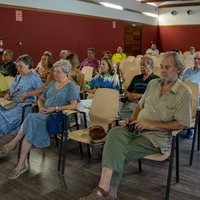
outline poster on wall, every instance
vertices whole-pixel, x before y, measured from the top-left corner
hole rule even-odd
[[[22,10],[17,10],[16,9],[15,14],[16,21],[23,21],[23,15]]]

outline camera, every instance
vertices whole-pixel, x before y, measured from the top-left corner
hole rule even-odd
[[[129,132],[133,132],[135,129],[135,124],[133,123],[129,123],[128,125],[127,123],[128,130]]]

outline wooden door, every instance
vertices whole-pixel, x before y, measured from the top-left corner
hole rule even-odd
[[[134,27],[132,23],[128,23],[126,24],[125,25],[125,37],[124,51],[127,55],[128,56],[135,56],[139,54],[141,54],[141,25],[135,25],[134,23]]]

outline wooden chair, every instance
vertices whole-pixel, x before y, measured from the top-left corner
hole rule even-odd
[[[192,141],[192,145],[191,149],[189,165],[191,166],[193,161],[194,149],[195,147],[196,137],[198,137],[197,146],[197,150],[199,151],[200,140],[200,136],[199,121],[199,106],[198,108],[199,102],[199,85],[197,83],[189,82],[185,82],[185,83],[192,91],[193,102],[192,111],[192,123],[191,128],[194,129],[194,135]]]
[[[118,117],[119,96],[119,92],[117,90],[104,88],[100,88],[96,90],[92,103],[90,110],[90,126],[97,125],[101,125],[106,131],[110,128],[108,126],[109,124],[109,119],[114,119],[112,118]],[[91,139],[89,135],[89,127],[88,129],[86,125],[84,129],[78,130],[70,132],[68,136],[69,138],[78,142],[79,142],[81,155],[83,155],[81,143],[83,143],[87,145],[88,155],[89,159],[91,159],[90,147],[95,147],[93,146],[102,144],[101,145],[105,143],[105,138],[99,140],[93,141]]]
[[[194,67],[194,59],[185,59],[186,67],[189,68]]]
[[[169,164],[168,171],[167,184],[166,189],[165,200],[169,200],[171,181],[172,173],[174,157],[174,153],[176,150],[176,182],[179,183],[179,134],[181,131],[181,130],[179,131],[172,131],[172,140],[171,149],[164,154],[162,154],[158,153],[147,156],[142,159],[145,159],[155,161],[163,161],[169,158]],[[195,123],[196,114],[196,110],[198,103],[198,93],[199,89],[198,88],[198,84],[190,82],[185,82],[187,86],[191,88],[192,92],[192,98],[193,100],[192,105],[193,110],[192,111],[192,115],[193,123],[192,124],[197,124]],[[139,159],[139,170],[141,173],[142,169],[142,166],[141,159]],[[197,125],[193,126],[195,127]]]
[[[91,81],[93,73],[93,67],[89,66],[84,66],[81,71],[82,71],[82,72],[84,75],[84,81],[89,82],[87,81]]]
[[[135,56],[129,56],[125,59],[128,61],[133,62],[135,58]]]

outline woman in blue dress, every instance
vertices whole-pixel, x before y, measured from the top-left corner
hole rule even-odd
[[[33,145],[38,148],[46,147],[50,145],[50,136],[47,130],[46,125],[47,117],[52,113],[68,109],[69,110],[74,110],[77,108],[77,104],[79,100],[79,92],[77,87],[75,83],[71,81],[68,77],[71,70],[71,64],[66,60],[60,60],[54,64],[54,78],[55,80],[50,83],[47,87],[38,101],[39,113],[32,113],[27,116],[25,120],[21,126],[19,131],[16,137],[12,141],[5,145],[0,148],[0,158],[7,156],[9,152],[13,150],[22,138],[22,147],[21,152],[20,159],[17,166],[11,174],[10,173],[9,179],[15,179],[19,177],[23,173],[28,170],[28,168],[25,163],[27,155],[30,150],[31,146]]]
[[[16,106],[12,108],[7,110],[0,106],[0,135],[2,135],[12,133],[17,133],[18,129],[19,129],[21,120],[22,112],[22,102],[36,102],[36,97],[32,96],[33,94],[34,96],[34,90],[40,88],[44,85],[43,84],[40,77],[39,76],[36,72],[32,72],[31,69],[33,65],[33,62],[30,56],[25,54],[19,57],[16,62],[16,66],[18,70],[18,75],[16,76],[14,81],[12,85],[7,94],[5,94],[4,99],[10,100],[11,99],[15,100],[18,104]]]

